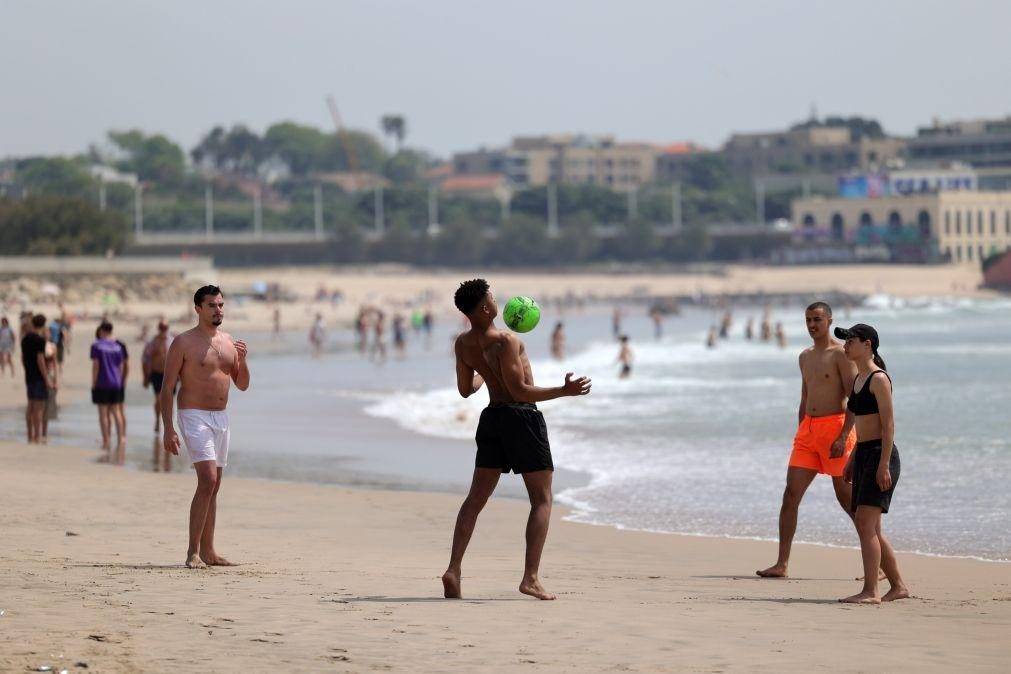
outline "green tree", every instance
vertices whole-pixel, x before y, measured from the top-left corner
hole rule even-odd
[[[93,201],[97,201],[98,187],[97,182],[79,162],[61,157],[36,157],[19,160],[14,164],[18,182],[28,190],[29,194],[39,194],[72,197]]]
[[[401,151],[403,142],[406,136],[407,125],[405,116],[400,115],[384,115],[379,122],[384,135],[391,136],[396,140],[396,150],[398,154]]]
[[[148,136],[138,130],[129,131],[110,131],[107,136],[125,157],[117,164],[119,169],[137,174],[141,180],[159,182],[169,185],[181,183],[185,169],[185,155],[181,148],[161,134]]]
[[[0,199],[0,252],[9,255],[66,255],[103,254],[108,250],[120,251],[126,240],[127,225],[122,215],[114,211],[101,211],[94,205],[80,199],[52,196],[36,196],[24,200]]]

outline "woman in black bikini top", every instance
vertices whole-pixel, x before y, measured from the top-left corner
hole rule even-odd
[[[835,336],[845,341],[844,350],[848,359],[857,365],[858,370],[847,405],[849,414],[854,417],[858,443],[843,471],[843,479],[853,484],[851,508],[860,540],[864,569],[863,591],[839,601],[872,604],[909,597],[909,591],[901,577],[893,548],[881,530],[881,515],[888,512],[895,485],[898,481],[901,468],[898,450],[893,443],[895,426],[892,402],[892,385],[883,360],[878,353],[879,339],[876,329],[868,325],[858,324],[849,329],[835,328]],[[882,598],[878,594],[878,569],[882,569],[892,586]]]

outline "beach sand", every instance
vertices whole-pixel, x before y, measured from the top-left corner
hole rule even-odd
[[[857,550],[795,545],[790,580],[761,580],[753,575],[775,559],[775,543],[631,532],[561,521],[565,511],[556,508],[542,567],[543,583],[560,599],[543,603],[518,594],[527,508],[520,500],[494,499],[482,515],[464,565],[464,601],[442,600],[439,578],[446,565],[460,495],[380,491],[225,478],[219,500],[217,548],[240,567],[189,571],[183,567],[188,509],[195,482],[193,474],[146,473],[98,463],[99,450],[0,442],[0,532],[0,671],[26,671],[45,665],[70,671],[127,672],[182,672],[394,671],[415,672],[533,671],[560,672],[617,671],[1006,671],[1011,657],[1011,565],[901,554],[899,563],[915,598],[877,607],[839,605],[835,600],[859,590],[860,557]],[[63,400],[86,395],[87,359],[70,359]],[[0,385],[0,406],[23,406],[21,378]],[[234,448],[233,461],[242,461],[241,447]]]
[[[707,266],[701,272],[583,272],[571,271],[545,272],[497,270],[430,270],[391,265],[344,267],[289,267],[217,269],[206,278],[192,280],[194,290],[203,282],[214,282],[226,291],[226,299],[250,290],[259,282],[276,282],[297,298],[276,303],[228,301],[227,325],[232,332],[272,330],[273,308],[280,307],[284,329],[307,330],[318,311],[329,325],[350,323],[361,305],[374,305],[388,312],[430,308],[442,319],[458,317],[451,300],[460,281],[481,275],[489,280],[496,294],[526,294],[545,304],[551,299],[569,296],[611,303],[628,297],[769,293],[809,293],[812,298],[827,292],[866,294],[884,293],[898,297],[993,297],[997,293],[979,288],[983,276],[978,265],[850,265],[778,267],[735,264]],[[123,319],[113,318],[120,337],[135,335],[143,323],[152,329],[160,316],[166,316],[175,328],[193,320],[190,297],[180,297],[177,303],[138,301],[125,305],[77,304],[67,306],[73,313],[92,317],[80,322],[90,328],[104,312],[123,315]],[[340,290],[344,299],[339,303],[313,300],[320,286],[329,291]],[[56,300],[30,307],[51,317],[56,315]],[[9,311],[13,319],[19,305]]]

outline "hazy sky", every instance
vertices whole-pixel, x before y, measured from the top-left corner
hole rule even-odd
[[[446,156],[455,150],[504,144],[514,134],[576,131],[615,134],[621,139],[663,142],[686,140],[717,147],[733,131],[777,129],[806,117],[813,103],[820,114],[861,114],[878,118],[889,132],[909,134],[932,119],[1011,115],[1011,2],[906,0],[759,0],[678,2],[674,0],[283,0],[0,0],[0,156],[80,152],[111,129],[139,128],[168,135],[189,150],[214,124],[244,123],[261,132],[274,121],[291,120],[331,128],[324,98],[333,93],[347,125],[376,131],[382,113],[403,113],[408,121],[408,143]]]

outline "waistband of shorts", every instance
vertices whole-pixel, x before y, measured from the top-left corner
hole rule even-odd
[[[519,409],[532,410],[536,411],[538,409],[535,403],[527,402],[489,402],[487,409],[500,409],[504,408]]]
[[[207,410],[196,408],[181,408],[177,410],[177,416],[184,416],[200,418],[211,418],[216,415],[227,415],[227,410]]]
[[[804,422],[813,423],[830,423],[828,422],[836,423],[845,422],[846,414],[845,412],[841,413],[821,416],[812,416],[805,414],[804,418]]]
[[[882,445],[882,440],[880,439],[876,439],[858,442],[856,445],[856,449],[881,449]],[[893,448],[894,450],[894,443]]]

